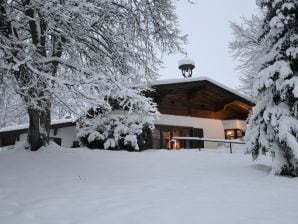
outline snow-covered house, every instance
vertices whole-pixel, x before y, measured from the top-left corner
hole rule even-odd
[[[233,90],[211,79],[204,77],[188,78],[165,80],[159,81],[153,85],[155,91],[148,94],[157,103],[160,114],[159,119],[155,121],[156,127],[152,135],[152,148],[183,148],[212,147],[216,147],[219,143],[205,142],[193,142],[182,140],[178,140],[174,143],[169,142],[172,137],[201,137],[219,139],[230,139],[241,138],[244,134],[246,120],[251,109],[254,104],[252,100]],[[53,121],[51,128],[51,138],[64,147],[73,147],[78,145],[78,140],[76,136],[76,131],[75,120],[71,119],[66,119],[58,121]],[[21,140],[26,138],[27,134],[27,125],[21,125],[13,127],[8,127],[0,129],[0,147],[14,144],[16,140]]]
[[[52,140],[53,140],[58,144],[65,147],[73,147],[78,145],[78,142],[76,134],[76,128],[75,119],[72,118],[68,119],[56,120],[52,121],[50,135]],[[27,134],[28,124],[23,124],[25,125],[19,125],[7,127],[0,129],[0,147],[5,146],[14,145],[16,141],[24,140],[27,138]]]
[[[156,122],[156,128],[153,132],[153,148],[166,148],[170,147],[177,148],[185,148],[198,147],[190,142],[177,140],[174,145],[169,146],[169,140],[173,137],[181,136],[186,137],[201,137],[219,139],[234,139],[243,137],[245,128],[246,120],[251,109],[254,104],[252,100],[233,90],[213,80],[206,77],[201,77],[197,78],[193,78],[166,80],[157,82],[154,86],[156,91],[152,94],[153,99],[158,105],[158,109],[161,114],[160,118]],[[216,147],[218,143],[205,142],[205,147]]]

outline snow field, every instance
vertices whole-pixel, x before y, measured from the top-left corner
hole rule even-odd
[[[246,156],[239,152],[232,155],[228,153],[228,149],[196,151],[192,150],[169,151],[165,150],[152,150],[133,153],[121,151],[117,152],[81,149],[65,149],[52,145],[38,152],[26,151],[20,148],[0,152],[0,217],[1,223],[10,224],[95,224],[99,223],[156,224],[179,223],[230,224],[256,224],[295,223],[298,219],[297,204],[298,192],[298,179],[273,176],[270,172],[271,159],[263,157],[256,163],[252,162],[250,156]]]

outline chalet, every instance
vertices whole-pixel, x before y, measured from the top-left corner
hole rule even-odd
[[[217,139],[238,139],[244,136],[246,120],[254,104],[252,100],[229,88],[213,80],[206,77],[200,77],[198,78],[191,78],[167,80],[157,82],[154,86],[155,90],[151,96],[158,105],[158,109],[161,114],[160,118],[156,122],[156,128],[153,132],[153,148],[186,148],[199,147],[194,143],[181,140],[177,140],[172,146],[169,140],[173,137],[201,137]],[[210,148],[216,148],[218,143],[205,142],[205,147]],[[202,141],[200,147],[204,147]]]
[[[203,77],[189,78],[157,81],[152,87],[156,90],[148,94],[157,103],[159,112],[161,113],[160,117],[156,122],[156,127],[152,134],[152,148],[173,148],[177,149],[182,148],[195,148],[199,147],[216,148],[219,143],[205,142],[205,146],[203,142],[194,142],[183,140],[179,140],[171,142],[172,137],[201,137],[219,139],[235,139],[243,137],[245,130],[246,119],[254,104],[252,100],[233,90],[209,78]],[[78,141],[76,134],[75,120],[71,119],[52,121],[50,137],[60,145],[64,147],[74,147],[78,145]],[[27,125],[21,125],[13,127],[8,127],[0,129],[0,146],[14,145],[15,141],[25,139],[27,135]]]

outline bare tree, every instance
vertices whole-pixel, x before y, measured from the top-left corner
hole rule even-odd
[[[109,98],[117,99],[120,105],[132,111],[152,116],[156,111],[155,105],[141,93],[148,89],[148,83],[156,78],[157,67],[161,62],[157,56],[159,51],[170,53],[181,50],[180,46],[185,40],[177,28],[177,18],[174,12],[174,1],[170,0],[48,0],[0,0],[0,67],[1,75],[16,85],[15,91],[20,95],[27,109],[29,117],[29,126],[28,141],[32,150],[36,150],[49,141],[49,132],[51,116],[51,107],[54,98],[73,111],[91,106],[104,106],[109,108]]]
[[[27,113],[23,104],[22,100],[19,95],[15,94],[15,93],[12,87],[12,83],[8,82],[8,80],[4,79],[0,81],[0,87],[1,85],[0,92],[0,128],[13,125],[16,125],[27,122]]]
[[[253,91],[253,84],[254,78],[258,72],[255,66],[261,51],[265,48],[264,44],[260,38],[260,32],[263,20],[263,16],[261,12],[260,14],[254,15],[250,18],[242,18],[242,22],[240,24],[233,22],[231,24],[231,30],[232,28],[234,38],[230,43],[229,47],[235,59],[237,59],[239,63],[238,69],[241,73],[240,79],[241,85],[239,88],[240,91],[245,94],[252,97],[256,97]]]

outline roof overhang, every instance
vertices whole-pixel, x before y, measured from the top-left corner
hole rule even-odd
[[[242,94],[211,79],[204,77],[200,77],[198,78],[186,78],[182,79],[160,80],[153,84],[154,93],[149,94],[158,105],[159,111],[162,113],[171,114],[175,114],[208,118],[225,119],[246,119],[248,114],[255,103],[252,99]]]
[[[10,136],[11,135],[16,134],[20,134],[27,133],[29,126],[28,124],[25,124],[21,125],[11,126],[0,129],[0,137]],[[60,120],[56,120],[52,121],[51,125],[51,129],[57,129],[61,128],[74,126],[76,125],[75,120],[76,119],[62,119]]]

